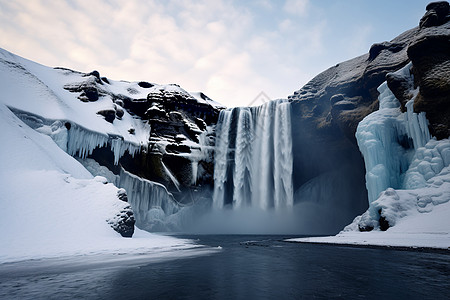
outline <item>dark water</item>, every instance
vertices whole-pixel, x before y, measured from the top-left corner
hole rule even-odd
[[[288,243],[280,241],[287,236],[234,236],[182,236],[189,238],[198,239],[198,243],[215,247],[220,245],[223,249],[217,252],[201,256],[155,263],[141,262],[137,265],[105,265],[94,267],[65,268],[60,266],[49,266],[35,269],[31,272],[10,269],[6,272],[0,269],[0,298],[11,299],[212,299],[360,299],[450,299],[450,255],[446,253],[405,251],[386,249],[374,249]]]

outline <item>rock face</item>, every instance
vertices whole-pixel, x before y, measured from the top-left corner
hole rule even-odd
[[[439,139],[447,138],[450,134],[450,21],[450,17],[448,14],[448,3],[446,2],[439,2],[440,7],[442,6],[447,7],[447,23],[437,26],[432,26],[428,24],[422,28],[410,45],[408,49],[408,56],[413,64],[413,72],[415,80],[415,85],[419,87],[419,95],[415,102],[414,107],[415,112],[426,112],[427,118],[430,122],[429,127],[431,134]],[[435,7],[430,4],[428,7]],[[447,6],[441,4],[446,3]],[[435,10],[431,9],[429,12]]]
[[[445,1],[439,2],[433,2],[427,5],[426,9],[427,11],[421,19],[419,23],[420,28],[438,26],[443,24],[450,20],[449,11],[450,13],[450,8],[449,3]]]
[[[85,81],[67,84],[63,88],[78,95],[78,99],[83,102],[101,102],[104,107],[96,113],[112,124],[117,120],[121,120],[124,115],[124,110],[136,118],[140,119],[151,128],[149,134],[148,146],[142,148],[134,157],[126,153],[119,161],[120,166],[115,165],[112,152],[107,148],[96,148],[90,157],[113,172],[114,174],[119,175],[121,167],[135,175],[148,180],[163,184],[175,197],[180,203],[188,203],[193,202],[197,195],[212,192],[213,180],[213,163],[212,156],[204,148],[214,145],[214,127],[222,107],[202,93],[195,97],[176,84],[160,85],[143,81],[136,83],[121,82],[120,89],[96,71],[86,74],[79,73]],[[135,134],[135,128],[129,128],[128,133]],[[103,101],[104,98],[112,99],[113,103],[107,101]],[[63,69],[68,72],[77,72]]]
[[[378,108],[378,95],[377,88],[385,79],[397,98],[401,101],[403,110],[407,101],[412,98],[411,85],[419,86],[419,99],[414,108],[416,112],[425,111],[430,124],[430,132],[439,139],[449,137],[450,101],[450,37],[449,6],[447,2],[437,2],[428,4],[426,13],[420,22],[420,26],[405,32],[391,41],[375,44],[370,48],[369,53],[336,65],[318,75],[288,98],[292,101],[292,115],[293,125],[294,169],[294,188],[299,191],[305,183],[321,176],[331,168],[339,171],[352,190],[336,192],[336,196],[352,203],[356,210],[364,208],[367,204],[364,174],[364,162],[356,145],[355,134],[358,123],[366,116]],[[405,65],[412,60],[415,82],[409,82],[393,73]]]

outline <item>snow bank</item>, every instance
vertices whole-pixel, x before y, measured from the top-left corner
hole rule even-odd
[[[148,142],[150,127],[126,112],[109,124],[97,111],[114,108],[113,98],[105,91],[96,102],[83,102],[73,93],[63,88],[68,85],[89,80],[90,76],[69,70],[49,68],[19,57],[0,48],[0,121],[2,145],[0,149],[0,204],[4,212],[0,222],[0,263],[32,259],[91,254],[132,253],[166,253],[173,250],[199,247],[189,241],[155,235],[136,230],[133,238],[125,239],[112,229],[110,223],[130,205],[118,199],[117,194],[119,189],[103,177],[93,177],[89,171],[67,153],[85,158],[97,146],[109,145],[115,155],[115,163],[126,150],[132,155]],[[110,93],[129,93],[147,95],[138,84],[110,81],[102,87]]]
[[[130,239],[123,238],[110,227],[106,221],[129,204],[117,198],[117,188],[102,177],[94,177],[78,162],[59,148],[49,137],[33,130],[20,120],[2,104],[0,104],[0,126],[2,130],[2,147],[0,147],[0,177],[1,191],[0,204],[4,212],[0,221],[0,239],[2,243],[0,250],[0,263],[22,260],[78,255],[125,252],[130,253],[166,252],[171,249],[173,250],[197,247],[189,241],[155,235],[137,230],[134,237]]]

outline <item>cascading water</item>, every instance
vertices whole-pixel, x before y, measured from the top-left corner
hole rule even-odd
[[[215,164],[214,179],[215,183],[213,201],[215,208],[222,208],[226,206],[231,206],[235,209],[243,207],[258,207],[262,209],[274,208],[276,209],[289,208],[293,206],[293,187],[292,176],[293,164],[290,103],[286,100],[276,100],[257,107],[234,108],[223,110],[220,114],[216,132]]]

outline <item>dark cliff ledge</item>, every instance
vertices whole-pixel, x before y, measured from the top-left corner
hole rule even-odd
[[[421,20],[420,32],[410,44],[408,50],[408,56],[412,62],[415,85],[419,87],[419,93],[414,104],[414,110],[417,112],[425,111],[429,122],[430,133],[438,139],[446,138],[450,136],[450,10],[448,2],[436,2],[431,3],[427,7],[427,12]]]

